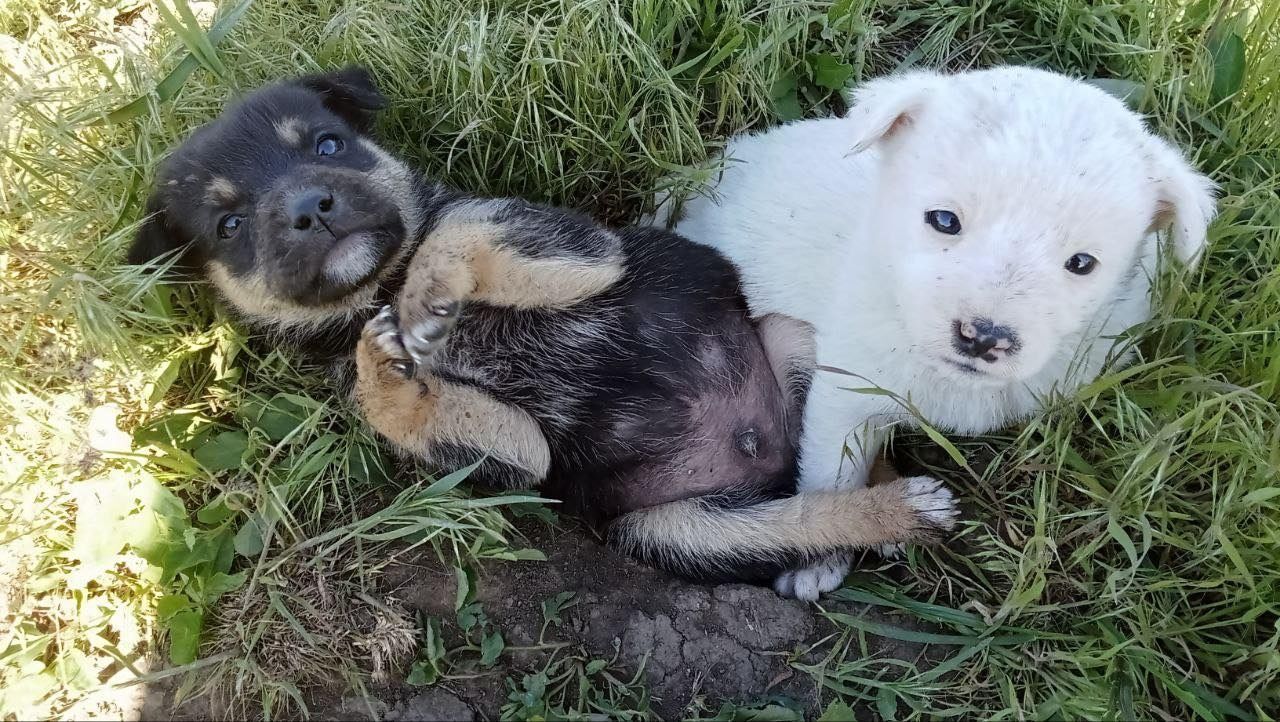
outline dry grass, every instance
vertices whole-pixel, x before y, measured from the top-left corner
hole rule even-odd
[[[933,623],[947,633],[945,664],[925,670],[859,657],[860,634],[905,634],[841,617],[843,636],[813,673],[836,699],[869,702],[887,716],[1272,719],[1280,705],[1280,478],[1280,236],[1280,5],[1259,2],[1091,0],[748,2],[569,0],[342,2],[167,3],[168,16],[137,0],[10,0],[1,7],[0,231],[0,503],[5,629],[0,634],[0,716],[53,717],[147,666],[149,642],[158,632],[177,663],[202,658],[205,684],[277,713],[298,702],[317,660],[358,685],[376,664],[391,664],[403,642],[400,612],[366,601],[390,541],[432,549],[451,564],[511,553],[502,509],[522,498],[471,499],[394,462],[359,426],[318,369],[247,339],[216,312],[205,293],[116,265],[138,219],[152,170],[165,150],[234,95],[273,77],[357,60],[370,66],[395,102],[381,129],[392,145],[429,171],[469,191],[519,195],[581,207],[614,221],[634,217],[671,178],[677,190],[706,176],[706,161],[727,135],[784,118],[839,110],[838,86],[903,66],[1022,62],[1126,82],[1156,127],[1185,146],[1225,189],[1211,252],[1193,278],[1167,282],[1160,320],[1142,333],[1143,366],[1103,380],[1010,433],[953,444],[968,459],[996,457],[977,479],[947,464],[939,472],[962,487],[975,513],[957,548],[913,554],[907,581],[860,576],[845,594]]]

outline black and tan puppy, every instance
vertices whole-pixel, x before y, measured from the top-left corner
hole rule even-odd
[[[613,233],[574,213],[515,200],[469,198],[430,181],[381,150],[370,138],[373,115],[385,102],[362,70],[352,69],[272,85],[253,94],[192,135],[166,162],[130,259],[137,264],[181,249],[182,262],[204,273],[245,324],[317,353],[355,361],[355,399],[371,426],[401,449],[449,469],[484,458],[477,480],[504,488],[540,486],[591,521],[608,525],[610,540],[633,555],[694,578],[768,580],[780,570],[834,549],[930,539],[951,525],[955,512],[949,493],[909,479],[857,491],[794,496],[797,404],[809,369],[808,335],[785,318],[766,318],[758,327],[749,320],[734,270],[718,253],[664,231],[639,227]]]

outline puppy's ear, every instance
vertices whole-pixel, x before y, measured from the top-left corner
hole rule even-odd
[[[139,229],[127,253],[126,260],[130,265],[142,265],[153,261],[179,250],[188,242],[170,225],[167,213],[158,197],[153,194],[146,206],[147,218]]]
[[[387,100],[377,88],[373,78],[367,70],[358,66],[349,66],[340,70],[319,74],[309,75],[298,79],[297,83],[320,94],[326,107],[352,125],[358,132],[365,133],[371,132],[376,111],[386,108]]]
[[[1207,230],[1216,213],[1215,183],[1194,169],[1174,146],[1159,138],[1152,137],[1152,160],[1154,165],[1151,174],[1157,186],[1157,208],[1150,228],[1152,232],[1169,227],[1174,252],[1181,261],[1192,268],[1199,260],[1207,243]]]
[[[849,99],[851,107],[845,118],[853,125],[853,152],[860,152],[879,142],[889,139],[910,125],[922,110],[930,92],[938,85],[937,80],[941,77],[937,72],[918,71],[876,79],[864,84],[853,91]]]

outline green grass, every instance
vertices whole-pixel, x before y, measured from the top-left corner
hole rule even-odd
[[[167,15],[138,0],[7,0],[0,8],[4,132],[0,155],[0,499],[0,614],[0,716],[76,716],[136,674],[199,658],[199,684],[237,704],[296,710],[318,661],[361,686],[375,667],[399,661],[411,623],[401,609],[360,598],[394,542],[429,547],[449,564],[514,553],[502,509],[528,500],[506,497],[473,499],[393,463],[314,368],[247,340],[220,317],[205,293],[116,266],[134,229],[156,160],[191,128],[214,115],[226,98],[283,74],[358,61],[372,68],[394,105],[380,126],[390,145],[427,170],[468,191],[525,196],[584,208],[614,222],[635,218],[659,188],[682,189],[707,177],[707,161],[727,135],[782,119],[840,111],[840,86],[907,65],[1037,64],[1086,76],[1124,79],[1159,131],[1182,144],[1225,192],[1206,261],[1187,278],[1166,278],[1159,320],[1144,333],[1141,365],[1093,384],[1019,430],[951,443],[979,469],[939,468],[965,495],[972,519],[950,548],[912,551],[908,575],[862,574],[843,594],[934,625],[927,663],[867,659],[864,636],[916,634],[843,616],[812,672],[833,702],[870,705],[886,716],[1028,718],[1275,718],[1280,701],[1280,3],[1087,0],[749,2],[410,1],[222,4],[169,4]],[[589,704],[643,702],[643,695],[611,684]],[[343,591],[336,607],[310,605],[307,583]],[[548,661],[547,680],[572,679],[583,660]],[[350,636],[325,636],[337,620],[357,620]],[[572,696],[545,702],[560,715],[575,712]],[[727,706],[720,716],[747,719],[752,713]]]

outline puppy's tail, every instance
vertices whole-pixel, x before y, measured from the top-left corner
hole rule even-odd
[[[801,493],[787,498],[760,500],[748,492],[731,490],[660,505],[626,514],[615,521],[608,530],[611,544],[627,554],[682,576],[705,581],[769,581],[781,572],[817,560],[834,551],[855,549],[893,543],[933,541],[953,526],[959,514],[952,493],[931,477],[913,477],[865,488]]]

